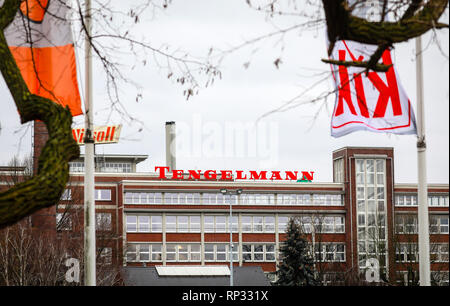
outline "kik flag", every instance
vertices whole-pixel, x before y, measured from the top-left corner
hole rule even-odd
[[[47,98],[63,106],[68,106],[73,116],[82,114],[80,96],[78,88],[75,53],[70,24],[67,18],[68,8],[63,0],[24,0],[12,23],[5,29],[4,33],[9,47],[27,85],[31,93]]]
[[[416,126],[414,113],[409,99],[401,83],[394,65],[385,73],[373,72],[365,73],[364,68],[348,67],[334,65],[332,66],[337,95],[331,123],[331,136],[339,137],[358,130],[366,130],[381,133],[408,134],[416,134]],[[351,41],[337,41],[331,55],[334,60],[345,61],[367,61],[378,47],[374,45],[367,45]],[[349,7],[353,7],[353,15],[372,21],[380,21],[383,3],[379,0],[370,0],[364,1],[348,0]],[[390,50],[386,50],[382,56],[381,63],[388,65],[393,64]]]
[[[386,73],[370,71],[367,75],[363,68],[333,65],[333,75],[336,85],[336,99],[331,124],[331,136],[339,137],[358,130],[365,130],[382,133],[407,134],[416,134],[416,125],[414,113],[409,99],[401,83],[396,70],[392,65]],[[370,56],[376,50],[377,46],[371,45],[366,45],[351,41],[337,41],[333,51],[332,58],[341,61],[368,61]],[[382,63],[386,65],[393,64],[390,50],[386,50],[382,56]]]

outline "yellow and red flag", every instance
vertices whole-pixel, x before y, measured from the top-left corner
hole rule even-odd
[[[82,115],[81,102],[77,79],[75,53],[70,23],[67,19],[68,8],[65,4],[65,0],[24,0],[14,20],[4,31],[9,47],[27,85],[31,93],[47,98],[63,106],[68,106],[73,116]]]

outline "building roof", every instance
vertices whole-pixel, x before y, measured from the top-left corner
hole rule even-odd
[[[125,285],[130,286],[229,286],[229,275],[223,275],[225,269],[221,266],[217,269],[203,268],[209,266],[189,266],[189,269],[185,266],[173,269],[174,266],[166,266],[162,269],[159,267],[135,267],[127,266],[123,268]],[[243,267],[234,267],[233,272],[234,286],[270,286],[270,283],[260,266],[247,266]],[[197,273],[193,273],[193,269],[199,269]],[[208,275],[198,275],[201,271]],[[184,269],[185,273],[181,273]]]
[[[157,272],[159,276],[230,276],[230,270],[228,266],[217,266],[212,266],[155,266]]]

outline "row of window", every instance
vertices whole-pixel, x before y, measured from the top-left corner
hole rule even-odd
[[[201,261],[201,245],[197,243],[182,243],[172,244],[166,244],[166,261],[171,262],[197,262]],[[134,243],[128,245],[126,258],[128,262],[138,261],[139,262],[159,262],[163,260],[162,255],[162,244]],[[242,258],[244,262],[271,262],[275,261],[275,244],[242,244]],[[229,261],[229,244],[221,243],[210,243],[205,244],[204,255],[205,262],[225,262]],[[237,245],[235,244],[232,251],[233,261],[239,261]]]
[[[396,247],[396,262],[418,262],[419,257],[418,254],[418,243],[399,243]],[[449,243],[431,243],[430,246],[430,262],[449,262]]]
[[[428,205],[431,207],[448,207],[449,205],[449,196],[447,195],[429,195],[428,198]],[[418,206],[417,195],[396,195],[395,198],[395,205],[398,206]]]
[[[108,162],[107,162],[101,163],[96,163],[96,171],[102,172],[106,172],[111,173],[111,172],[118,173],[130,173],[132,169],[131,164],[131,163]],[[84,162],[69,162],[69,171],[72,172],[84,172],[85,170]]]
[[[417,284],[419,280],[419,271],[397,271],[397,282],[402,284],[406,286],[411,285],[417,285]],[[449,286],[449,272],[447,271],[431,271],[430,275],[431,277],[431,285],[434,286]]]
[[[342,216],[325,215],[317,216],[311,216],[305,215],[303,216],[297,216],[296,221],[301,227],[303,232],[308,234],[313,232],[318,233],[345,233],[345,218]],[[287,228],[287,224],[289,220],[289,217],[283,216],[278,216],[278,226],[281,231],[285,232]]]
[[[201,245],[197,243],[172,243],[166,245],[166,261],[171,262],[197,262],[201,261]],[[163,260],[162,255],[162,244],[136,243],[128,245],[126,258],[128,262],[138,261],[139,262],[159,262]],[[275,244],[261,243],[244,243],[242,246],[242,258],[243,262],[273,262],[276,258]],[[315,260],[319,262],[345,262],[345,243],[322,243],[314,245]],[[229,261],[229,244],[221,243],[206,243],[204,249],[204,260],[207,262],[224,262]],[[233,261],[239,261],[239,255],[236,243],[232,251]]]
[[[307,216],[298,216],[297,220],[305,233],[311,233],[313,229],[317,233],[345,233],[345,221],[343,216],[324,215],[319,217]],[[200,215],[166,215],[166,233],[201,233],[201,219]],[[126,215],[126,232],[130,233],[135,232],[162,232],[162,215]],[[241,219],[242,229],[242,233],[275,233],[275,222],[276,216],[272,215],[259,215],[257,216],[243,215]],[[230,217],[225,215],[204,215],[204,233],[225,233],[230,231]],[[278,216],[278,233],[285,233],[290,216]],[[231,222],[232,232],[238,232],[239,228],[238,217],[233,215]]]
[[[111,190],[109,189],[95,189],[94,194],[95,200],[104,201],[110,201],[111,199]],[[61,200],[72,200],[72,190],[70,189],[65,189],[60,199]]]
[[[417,215],[396,215],[395,220],[395,229],[396,233],[401,234],[418,234],[418,219]],[[449,215],[429,215],[429,234],[449,234]]]
[[[112,231],[112,217],[111,213],[95,212],[96,222],[96,230],[103,231]],[[56,213],[56,226],[57,230],[62,231],[72,231],[73,227],[72,215],[68,213]]]
[[[345,260],[345,244],[341,243],[318,243],[314,245],[315,262],[344,262]]]
[[[319,205],[336,206],[343,206],[342,196],[338,194],[278,194],[276,198],[274,194],[243,194],[239,196],[233,195],[224,195],[220,193],[177,193],[137,192],[126,191],[124,197],[125,204],[186,204],[227,205],[231,204],[252,205],[310,205],[315,206]]]

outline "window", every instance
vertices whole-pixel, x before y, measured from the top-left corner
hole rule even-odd
[[[166,192],[166,203],[178,204],[187,205],[199,205],[200,203],[200,194],[198,193],[194,193],[196,194],[191,193],[167,194]],[[173,198],[177,196],[179,198],[178,199],[174,201],[177,203],[173,203]]]
[[[205,252],[204,250],[205,257],[205,261],[215,261],[215,245],[209,244],[205,244]]]
[[[177,217],[175,216],[166,216],[166,232],[176,232],[177,230]]]
[[[242,216],[242,231],[245,232],[251,232],[252,230],[252,217],[250,216]]]
[[[205,232],[214,232],[215,230],[215,217],[213,216],[204,216],[204,228]]]
[[[449,205],[449,196],[447,195],[429,195],[428,198],[428,202],[429,206],[438,207],[448,207]]]
[[[109,231],[112,229],[111,224],[112,226],[111,219],[111,213],[96,213],[96,230],[105,231]]]
[[[333,167],[333,182],[339,183],[344,182],[344,165],[343,158],[339,158],[339,159],[334,160]]]
[[[299,217],[298,221],[299,221],[302,228],[302,231],[305,233],[311,233],[312,231],[312,217],[310,216],[301,216],[303,217]]]
[[[200,232],[201,228],[200,222],[201,220],[200,216],[190,216],[190,223],[189,221],[190,227],[190,232]]]
[[[200,232],[200,215],[177,215],[179,216],[173,215],[167,215],[166,218],[166,232],[171,233],[196,233]]]
[[[128,245],[127,249],[126,258],[127,258],[127,262],[130,262],[137,261],[137,251],[138,245],[134,244],[130,244],[132,245]]]
[[[215,231],[218,232],[226,232],[226,227],[227,223],[226,216],[216,216],[215,219]]]
[[[434,215],[430,215],[430,233],[433,234],[448,234],[449,232],[449,218],[448,216]]]
[[[385,170],[385,159],[356,159],[356,191],[357,213],[357,228],[358,250],[358,256],[361,269],[365,268],[366,260],[368,258],[376,256],[380,262],[381,269],[384,269],[387,258],[387,253],[384,246],[386,243],[387,230],[386,211]]]
[[[128,191],[124,193],[124,203],[127,204],[162,204],[162,193],[139,192],[132,192]]]
[[[218,244],[220,245],[216,245],[216,260],[219,261],[226,261],[227,259],[227,245],[225,244]]]
[[[112,200],[111,199],[111,190],[109,189],[96,189],[95,192],[95,200],[108,201]]]
[[[230,224],[229,223],[230,221],[229,216],[221,215],[205,215],[204,220],[205,232],[210,233],[222,233],[229,232],[230,228]],[[232,220],[232,228],[233,232],[238,232],[238,217],[233,215]]]
[[[297,204],[300,205],[311,205],[312,203],[311,199],[311,195],[309,194],[297,194]]]
[[[65,189],[60,199],[61,200],[72,200],[72,190],[70,189]]]
[[[253,232],[258,233],[262,233],[263,231],[263,217],[261,216],[254,216],[253,219]]]
[[[243,194],[239,197],[241,197],[241,204],[244,205],[274,205],[275,203],[275,195],[273,194]]]
[[[273,216],[242,216],[242,227],[243,232],[262,233],[274,233],[275,231],[275,217]]]
[[[417,262],[418,258],[418,244],[416,243],[399,243],[396,247],[396,261],[399,262]]]
[[[162,216],[157,215],[153,215],[152,217],[151,215],[151,232],[162,232]]]
[[[126,231],[129,232],[137,232],[137,216],[126,215]]]
[[[56,227],[57,231],[68,231],[72,230],[72,224],[71,215],[67,213],[56,213]]]
[[[177,216],[177,232],[182,233],[190,232],[189,231],[189,216]]]
[[[231,204],[237,204],[237,196],[235,195],[228,195],[224,196],[223,194],[219,193],[203,193],[202,198],[203,196],[203,204],[212,205],[217,205],[215,204],[224,205],[229,205],[231,200]]]
[[[127,215],[126,220],[127,232],[139,232],[143,233],[154,232],[162,232],[162,217],[159,215]]]
[[[432,285],[441,286],[449,286],[449,272],[447,271],[431,271],[431,281]]]
[[[395,197],[395,205],[398,206],[416,206],[418,205],[417,194],[397,194]],[[428,205],[431,207],[448,207],[449,205],[449,196],[447,195],[430,195],[429,193],[428,198]]]
[[[150,216],[138,216],[138,232],[150,232]]]
[[[131,172],[131,163],[108,162],[107,162],[103,163],[99,163],[99,164],[98,168],[100,172],[107,172],[112,173],[110,172],[116,173],[118,172],[123,173],[127,173]]]
[[[265,216],[264,219],[264,232],[275,232],[275,217],[273,216]]]
[[[314,246],[314,252],[316,260],[316,261],[325,262],[345,262],[345,244],[343,243],[316,243]]]
[[[333,206],[340,206],[344,205],[342,200],[342,196],[339,194],[314,194],[313,197],[313,205],[317,205],[322,206],[320,205]]]
[[[242,245],[243,249],[243,261],[246,262],[266,262],[275,261],[275,245],[273,244],[258,244],[254,243],[256,244],[244,244]]]
[[[188,244],[183,243],[179,244],[166,244],[166,260],[174,262],[193,262],[200,261],[200,244]]]
[[[417,224],[418,220],[417,219],[417,215],[397,215],[395,219],[396,228],[396,233],[403,234],[417,234],[417,230],[418,226]]]
[[[286,232],[287,226],[289,219],[289,217],[285,216],[279,216],[278,219],[278,231],[279,233],[283,233]]]
[[[449,260],[449,244],[447,243],[437,244],[439,243],[432,243],[430,246],[430,261],[433,262],[448,262]]]
[[[69,171],[72,172],[84,172],[84,162],[69,162]]]
[[[190,256],[191,261],[200,261],[201,259],[201,251],[200,244],[194,244],[189,247],[191,247],[190,252]]]
[[[162,261],[162,245],[160,244],[152,244],[151,247],[151,261]]]
[[[162,244],[134,244],[128,244],[126,257],[128,262],[138,261],[139,262],[155,262],[162,261],[162,254],[161,250]]]
[[[112,263],[112,248],[108,247],[98,249],[100,250],[99,259],[102,264],[109,265]]]
[[[401,195],[396,195],[395,198],[395,205],[398,206],[417,206],[417,195],[405,194]]]

